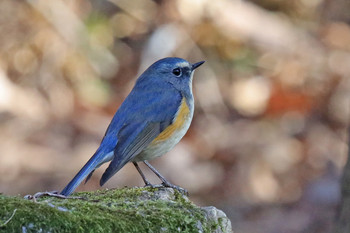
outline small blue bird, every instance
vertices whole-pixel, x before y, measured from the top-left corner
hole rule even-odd
[[[192,82],[194,70],[204,63],[204,61],[192,64],[182,58],[171,57],[159,60],[153,64],[138,78],[134,87],[122,104],[114,116],[105,134],[99,147],[95,153],[88,161],[67,186],[62,190],[61,194],[67,196],[71,194],[86,177],[86,182],[89,180],[95,169],[99,167],[104,163],[111,161],[100,180],[100,186],[104,184],[128,162],[132,162],[140,174],[147,186],[152,186],[140,169],[137,162],[143,162],[160,178],[163,186],[175,188],[179,190],[184,190],[170,183],[153,167],[147,161],[161,156],[172,149],[181,139],[186,133],[192,120],[194,108],[194,101],[192,91]]]

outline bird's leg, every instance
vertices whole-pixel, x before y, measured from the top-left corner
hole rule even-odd
[[[148,186],[153,187],[151,183],[147,180],[145,176],[142,172],[140,168],[136,162],[133,162],[134,165],[137,170],[141,176],[145,184],[145,186]]]
[[[177,190],[181,193],[186,194],[184,195],[188,195],[188,191],[187,190],[180,187],[172,184],[163,177],[150,163],[147,162],[149,161],[143,161],[157,176],[162,182],[162,185],[165,187],[169,187]]]

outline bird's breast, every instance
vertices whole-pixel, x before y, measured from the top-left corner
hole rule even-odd
[[[192,120],[193,114],[193,103],[190,107],[184,98],[183,98],[179,107],[171,124],[166,128],[153,140],[149,146],[136,157],[136,161],[140,161],[152,159],[160,156],[164,154],[173,148],[182,138],[186,133],[189,127]]]
[[[191,111],[185,100],[185,98],[183,98],[176,114],[173,120],[172,124],[171,124],[156,137],[152,142],[152,144],[156,144],[170,139],[171,137],[176,136],[180,136],[183,137],[186,132],[188,128],[191,121],[192,117]],[[181,135],[181,131],[183,135]]]

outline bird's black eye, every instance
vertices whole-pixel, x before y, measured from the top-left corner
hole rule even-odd
[[[177,68],[173,69],[172,73],[176,76],[179,77],[181,74],[181,69],[180,68]]]

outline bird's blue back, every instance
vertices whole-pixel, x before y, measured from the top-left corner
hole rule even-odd
[[[170,84],[159,78],[150,77],[146,72],[144,80],[142,76],[141,76],[132,91],[124,101],[114,116],[107,130],[104,138],[101,143],[100,147],[104,148],[104,152],[112,151],[116,149],[120,151],[123,149],[123,146],[127,146],[129,142],[125,141],[117,143],[119,137],[127,136],[125,135],[120,135],[119,132],[122,127],[126,125],[135,125],[139,124],[141,125],[146,122],[162,122],[161,131],[169,125],[173,119],[177,111],[182,99],[182,94]]]

